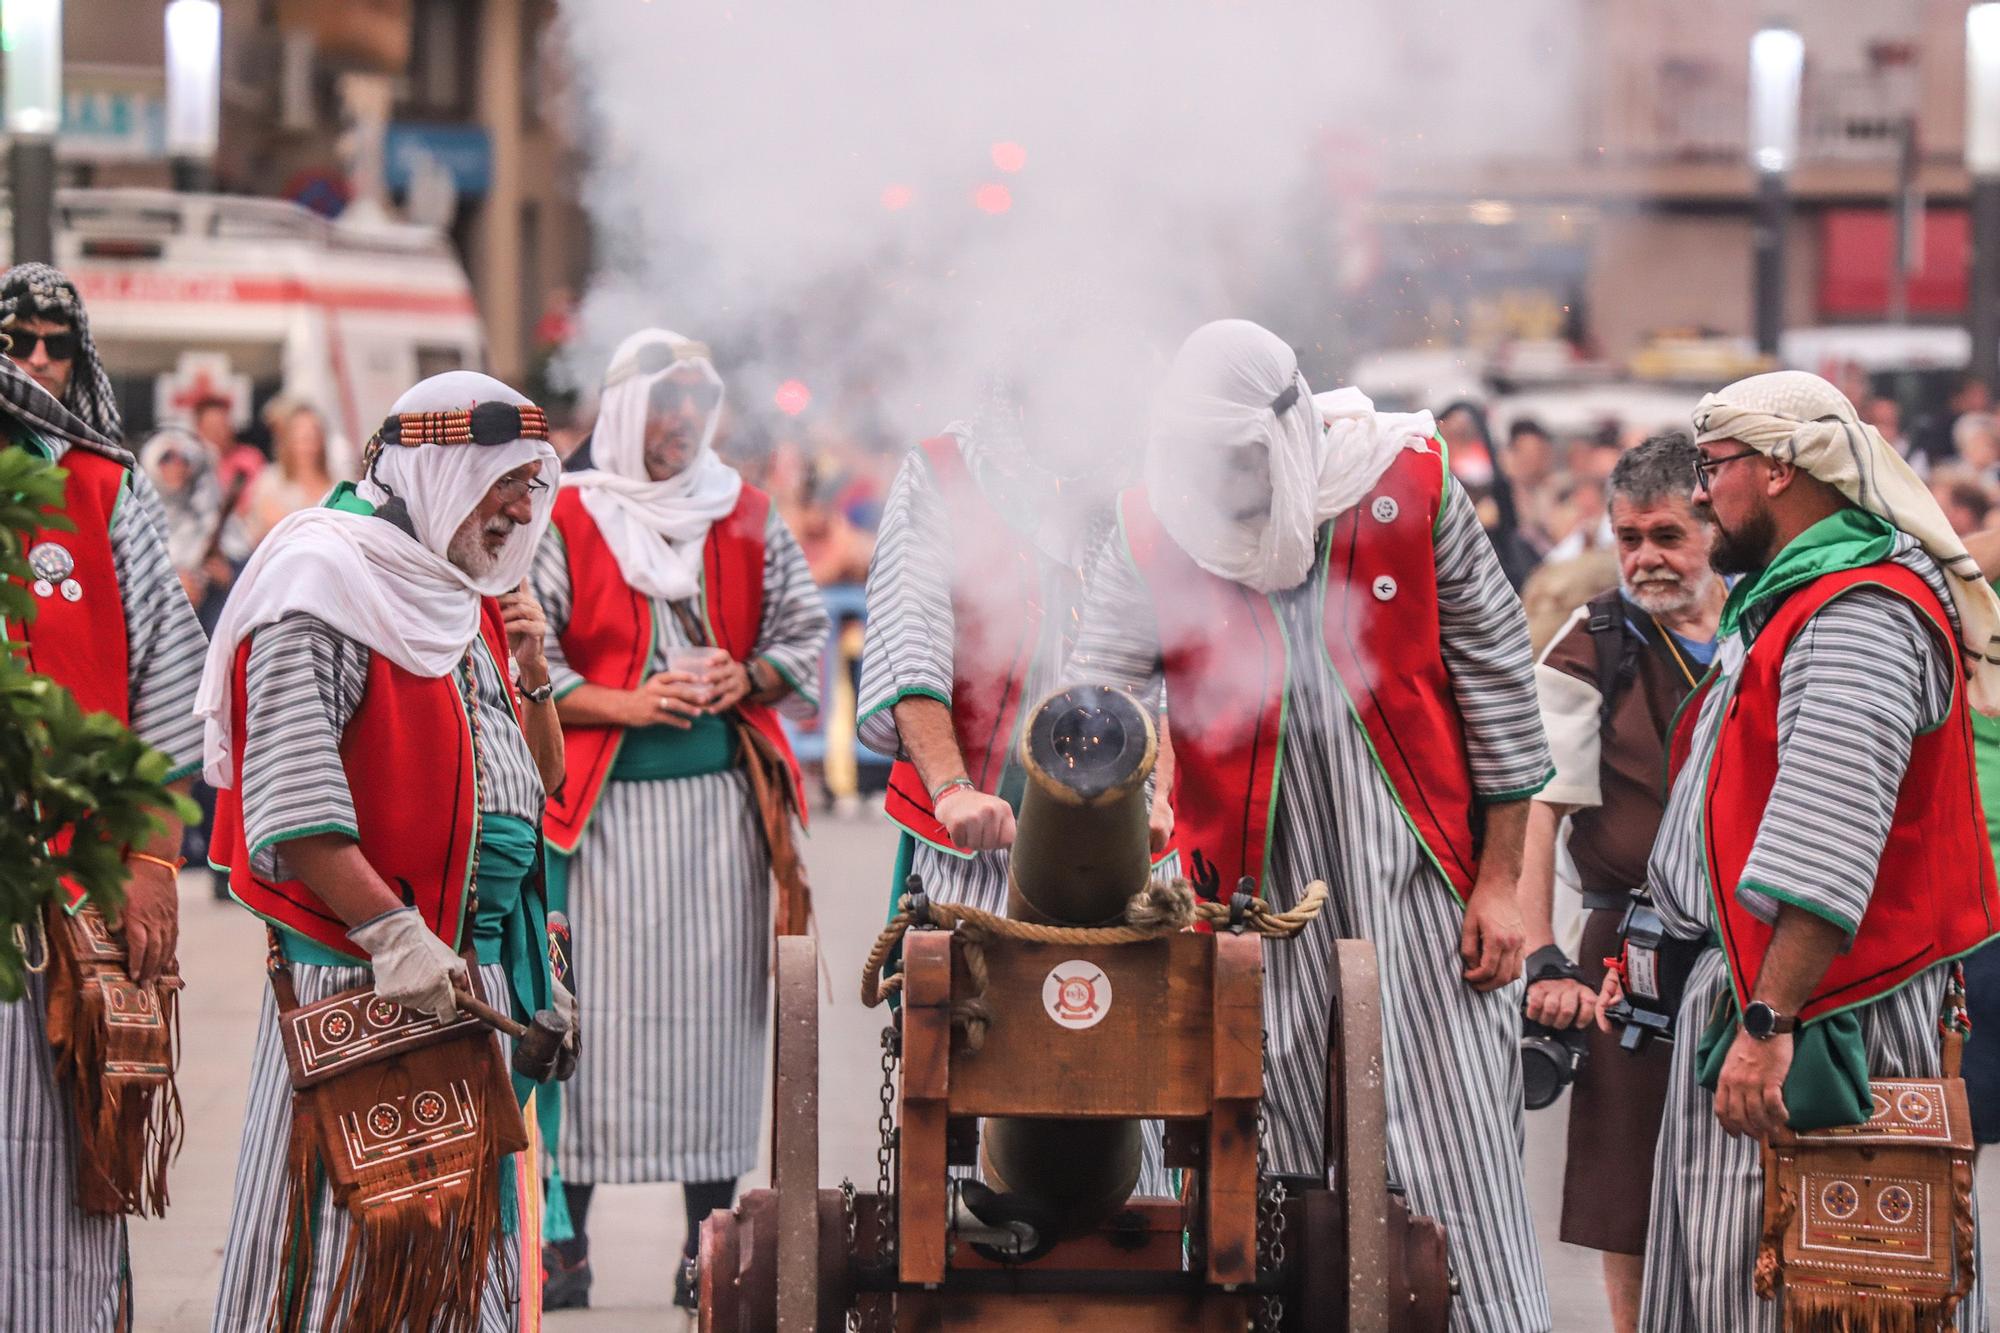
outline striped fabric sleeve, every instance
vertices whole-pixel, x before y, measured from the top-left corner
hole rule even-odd
[[[1947,715],[1954,671],[1943,649],[1905,598],[1864,586],[1840,596],[1817,612],[1790,645],[1780,671],[1778,773],[1736,892],[1740,903],[1764,920],[1774,920],[1780,904],[1791,904],[1840,925],[1851,935],[1867,909],[1915,736]]]
[[[820,709],[821,667],[830,629],[830,618],[803,551],[774,505],[767,519],[763,575],[764,586],[763,609],[754,653],[780,674],[791,689],[774,704],[778,711],[798,722],[810,722]]]
[[[247,668],[247,714],[243,750],[242,785],[244,832],[259,874],[284,874],[267,849],[290,838],[337,831],[358,837],[354,807],[338,748],[344,729],[363,697],[370,654],[367,648],[307,614],[294,614],[254,632]]]
[[[1159,632],[1151,601],[1129,552],[1122,529],[1104,542],[1086,578],[1078,641],[1063,675],[1063,685],[1110,684],[1130,689],[1157,711],[1162,708],[1163,678]]]
[[[193,713],[208,642],[167,555],[164,508],[148,476],[139,468],[127,473],[126,490],[111,522],[109,534],[128,635],[130,724],[137,737],[171,757],[170,781],[197,774],[202,762],[203,723]]]
[[[1473,507],[1462,488],[1448,486],[1434,541],[1442,654],[1463,723],[1475,796],[1488,803],[1525,799],[1540,792],[1554,772],[1536,693],[1533,656],[1522,605],[1510,586]]]
[[[543,610],[548,628],[545,644],[545,656],[556,698],[561,698],[587,681],[568,664],[559,636],[567,626],[572,604],[572,584],[567,562],[566,546],[558,529],[550,525],[538,547],[530,576],[533,590]]]
[[[892,706],[911,696],[931,697],[949,706],[952,698],[955,625],[949,582],[949,540],[946,512],[922,450],[913,448],[899,470],[885,502],[866,585],[867,620],[859,691],[859,740],[877,753],[893,755],[901,752]]]

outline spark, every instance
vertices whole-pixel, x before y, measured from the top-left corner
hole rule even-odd
[[[1024,169],[1026,161],[1026,149],[1020,144],[1011,140],[995,142],[990,149],[990,158],[996,169],[1007,173],[1017,173]]]
[[[796,379],[788,379],[779,385],[773,396],[774,405],[788,416],[797,416],[810,404],[812,394],[809,388],[803,381]]]
[[[881,208],[892,212],[899,211],[907,207],[914,201],[914,191],[910,186],[902,184],[891,184],[883,189],[880,196]]]
[[[973,202],[979,210],[990,215],[1002,214],[1010,210],[1013,202],[1011,192],[1005,185],[990,182],[979,187],[974,193]]]

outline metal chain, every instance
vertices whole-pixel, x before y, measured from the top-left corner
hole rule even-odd
[[[857,1229],[856,1189],[851,1177],[843,1177],[840,1187],[844,1224],[845,1254],[851,1266],[856,1256]],[[850,1294],[845,1316],[845,1326],[849,1333],[861,1333],[861,1308],[859,1299]]]
[[[878,1121],[877,1240],[876,1256],[879,1261],[892,1261],[896,1258],[897,1239],[892,1220],[894,1193],[893,1169],[899,1145],[899,1132],[895,1117],[895,1088],[896,1068],[900,1053],[900,1035],[896,1024],[884,1026],[881,1038],[881,1065],[880,1110]]]
[[[1257,1246],[1260,1274],[1275,1274],[1283,1268],[1286,1254],[1283,1238],[1287,1222],[1283,1209],[1288,1193],[1282,1180],[1271,1173],[1267,1123],[1263,1102],[1260,1098],[1257,1109],[1257,1152],[1259,1165]],[[1257,1333],[1279,1333],[1284,1323],[1284,1304],[1281,1296],[1270,1294],[1259,1298],[1255,1323]],[[1268,1035],[1267,1031],[1263,1037],[1264,1055],[1268,1061]]]

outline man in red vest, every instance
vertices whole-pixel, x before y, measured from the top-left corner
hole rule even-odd
[[[859,695],[861,741],[879,752],[897,756],[886,795],[886,812],[903,832],[891,895],[915,872],[932,898],[997,913],[1005,911],[1009,852],[1023,777],[1016,761],[1020,723],[1055,687],[1074,640],[1083,594],[1082,575],[1114,530],[1109,487],[1066,458],[1058,471],[1055,447],[1030,443],[1016,390],[996,379],[976,420],[955,422],[908,454],[886,500],[867,588],[868,624]],[[1155,852],[1164,852],[1172,818],[1163,780],[1154,803]],[[1172,752],[1162,747],[1163,778]]]
[[[363,480],[338,486],[322,506],[294,513],[273,529],[236,584],[211,644],[196,710],[205,721],[204,769],[219,798],[210,858],[227,873],[231,895],[267,923],[300,1005],[363,986],[391,1004],[451,1018],[473,953],[486,1000],[520,1018],[565,1003],[548,974],[546,911],[533,877],[546,792],[562,786],[563,759],[539,609],[524,589],[538,538],[549,522],[560,467],[540,408],[492,377],[457,370],[427,379],[402,396],[371,442]],[[352,1267],[367,1273],[370,1290],[356,1292],[339,1276],[354,1226],[314,1177],[314,1198],[294,1200],[292,1093],[273,994],[267,994],[255,1048],[215,1329],[264,1328],[275,1312],[305,1328],[345,1326],[363,1304],[413,1283],[434,1291],[440,1275],[408,1267],[423,1243],[358,1239]],[[429,1225],[493,1232],[476,1310],[451,1311],[489,1333],[514,1328],[518,1295],[533,1303],[541,1247],[534,1209],[499,1210],[500,1194],[532,1198],[540,1179],[523,1153],[502,1159],[503,1179],[459,1206],[444,1198]],[[287,1210],[302,1203],[314,1220],[309,1237],[292,1233]]]
[[[704,345],[663,329],[644,329],[624,340],[608,366],[587,467],[567,474],[533,577],[551,623],[547,646],[567,753],[568,784],[548,809],[551,895],[573,918],[590,1038],[576,1078],[566,1089],[551,1195],[548,1307],[585,1306],[591,1279],[585,1225],[595,1186],[680,1181],[688,1224],[675,1284],[675,1303],[693,1308],[699,1223],[712,1209],[729,1207],[737,1179],[756,1165],[764,1080],[770,933],[803,931],[808,910],[793,837],[807,810],[778,712],[812,716],[829,619],[800,547],[767,497],[715,454],[723,386]]]
[[[24,652],[27,666],[66,687],[85,710],[111,714],[173,760],[168,779],[185,792],[199,767],[200,725],[191,712],[206,641],[168,560],[161,502],[145,474],[118,444],[118,419],[73,286],[57,271],[38,265],[31,291],[22,265],[0,282],[0,316],[11,331],[18,320],[49,337],[14,346],[0,361],[0,444],[56,462],[65,470],[65,514],[72,527],[28,534],[36,617],[23,623],[0,617],[0,635]],[[131,1327],[133,1314],[124,1216],[84,1212],[78,1202],[72,1098],[56,1081],[47,1031],[47,977],[31,973],[25,996],[0,1008],[0,1112],[0,1305],[0,1319],[24,1328],[73,1329],[91,1333]],[[133,978],[148,981],[174,966],[177,946],[180,825],[165,818],[154,838],[131,851],[122,928]],[[43,382],[64,392],[67,403],[51,396]]]
[[[1775,1308],[1753,1292],[1764,1190],[1758,1142],[1783,1124],[1802,1130],[1863,1121],[1870,1115],[1869,1077],[1939,1075],[1941,1011],[1952,961],[1995,934],[2000,905],[1975,777],[1968,709],[2000,709],[2000,605],[1920,480],[1831,383],[1804,372],[1776,372],[1742,380],[1700,401],[1693,499],[1714,517],[1717,570],[1744,575],[1724,605],[1714,669],[1682,713],[1670,756],[1676,774],[1648,869],[1649,888],[1672,935],[1715,942],[1694,964],[1678,1014],[1674,1066],[1657,1155],[1640,1328],[1715,1333],[1774,1328]],[[1985,1305],[1976,1286],[1964,1307],[1982,1329]]]
[[[1444,1222],[1460,1287],[1451,1318],[1454,1330],[1548,1330],[1551,1317],[1522,1174],[1522,1089],[1519,1066],[1522,922],[1515,900],[1528,801],[1553,771],[1539,716],[1526,623],[1469,501],[1453,484],[1429,415],[1379,415],[1355,389],[1313,398],[1291,349],[1266,329],[1235,319],[1198,328],[1178,352],[1154,408],[1143,486],[1122,497],[1121,533],[1093,570],[1071,682],[1107,681],[1150,693],[1163,679],[1176,756],[1174,841],[1188,869],[1226,896],[1244,882],[1277,908],[1292,907],[1314,879],[1329,884],[1329,912],[1295,941],[1266,951],[1266,1163],[1279,1173],[1323,1173],[1330,953],[1338,936],[1374,941],[1382,979],[1389,1167],[1414,1209]]]

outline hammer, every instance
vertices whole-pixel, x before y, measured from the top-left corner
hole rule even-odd
[[[512,1066],[514,1072],[527,1080],[538,1083],[547,1081],[555,1072],[567,1030],[552,1010],[538,1010],[526,1026],[464,991],[454,991],[453,1000],[460,1010],[513,1039]]]

